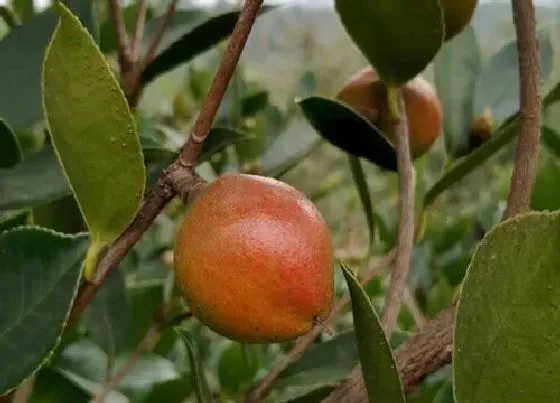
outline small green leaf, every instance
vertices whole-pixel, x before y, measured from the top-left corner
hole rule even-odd
[[[279,177],[287,172],[299,163],[319,146],[321,141],[316,135],[303,120],[297,119],[292,122],[281,135],[276,138],[259,159],[262,169],[263,175],[274,177]]]
[[[354,325],[363,376],[370,401],[391,403],[406,402],[398,370],[389,343],[373,306],[367,295],[357,280],[354,273],[342,262],[341,267],[350,292]]]
[[[24,161],[13,169],[8,171],[4,171],[0,170],[0,210],[4,210],[17,209],[27,207],[32,207],[53,201],[71,194],[70,188],[52,148],[48,146],[38,152],[34,153],[27,156]]]
[[[370,248],[373,244],[375,236],[375,219],[371,197],[368,184],[366,178],[361,162],[358,157],[349,155],[349,162],[352,175],[353,178],[358,191],[361,203],[366,219],[368,227],[370,246]]]
[[[347,32],[370,63],[375,68],[382,79],[391,84],[401,84],[413,78],[426,68],[437,53],[443,42],[444,34],[442,10],[437,0],[418,2],[411,2],[407,0],[335,0],[335,8]]]
[[[145,69],[141,77],[141,81],[144,85],[150,82],[160,75],[180,65],[188,62],[198,55],[208,50],[229,36],[233,30],[239,15],[239,11],[229,12],[215,16],[205,21],[180,37],[172,44],[160,53]],[[275,8],[271,6],[262,6],[259,14],[265,13]]]
[[[424,196],[423,204],[426,209],[440,195],[485,162],[492,156],[513,140],[516,136],[518,128],[518,120],[516,114],[507,120],[494,132],[489,140],[471,153],[457,162],[439,178],[439,180],[431,186]]]
[[[64,236],[51,231],[34,227],[23,227],[0,233],[0,304],[2,312],[0,319],[0,357],[11,364],[0,366],[0,396],[16,387],[40,368],[57,346],[81,278],[81,265],[87,246],[87,236]]]
[[[97,343],[107,354],[111,361],[126,348],[129,347],[130,337],[130,331],[132,323],[132,310],[128,298],[124,275],[121,268],[116,268],[103,283],[97,294],[85,310],[82,317],[84,326],[88,333],[90,339]]]
[[[452,40],[445,43],[435,59],[434,66],[435,82],[437,90],[443,109],[443,128],[446,151],[451,157],[459,157],[467,153],[469,146],[469,136],[473,115],[473,104],[475,83],[481,67],[481,57],[474,30],[470,24],[457,36]]]
[[[494,54],[483,68],[478,78],[475,89],[474,108],[475,115],[481,114],[485,108],[490,108],[494,119],[500,122],[519,109],[519,77],[517,47],[517,41],[514,40],[503,46],[501,50]],[[551,40],[551,33],[547,30],[541,30],[538,34],[541,65],[541,79],[545,81],[552,69],[554,53]]]
[[[31,216],[30,211],[26,210],[15,214],[11,214],[7,216],[0,216],[0,232],[4,231],[20,226],[28,226],[31,222]]]
[[[28,401],[30,403],[87,403],[91,400],[91,395],[70,381],[54,369],[48,368],[43,368],[37,375],[33,383],[33,388],[32,393]]]
[[[560,165],[556,158],[549,155],[545,155],[544,158],[541,158],[539,169],[536,176],[531,199],[531,209],[539,211],[547,210],[552,211],[560,209]]]
[[[0,118],[0,168],[12,168],[21,162],[23,158],[22,150],[11,128],[4,120]]]
[[[4,38],[0,42],[0,86],[2,93],[0,100],[0,116],[16,131],[26,129],[42,119],[41,90],[41,67],[45,51],[57,22],[58,14],[54,6],[34,16],[13,30]],[[90,32],[94,32],[92,0],[67,0],[67,5],[80,19]],[[22,9],[15,8],[18,12],[29,9],[24,4],[28,0],[21,0]],[[32,16],[25,11],[25,19]]]
[[[143,195],[145,180],[145,170],[134,119],[118,82],[93,40],[74,15],[62,3],[57,3],[61,17],[47,51],[43,68],[43,103],[52,141],[87,224],[91,235],[91,244],[86,261],[86,278],[91,279],[94,273],[97,257],[102,248],[126,228],[136,213]]]
[[[395,172],[397,168],[395,150],[385,137],[372,125],[349,107],[332,99],[314,96],[303,99],[298,102],[306,118],[319,135],[344,152],[358,157],[362,157],[382,168]]]
[[[195,393],[197,397],[197,401],[200,403],[209,403],[212,401],[210,392],[199,355],[196,347],[189,334],[185,333],[184,331],[178,330],[177,332],[187,347],[193,380],[193,384],[195,388]]]
[[[560,355],[560,340],[557,336],[560,317],[560,289],[557,285],[560,280],[560,212],[531,212],[499,224],[487,233],[475,251],[463,285],[457,309],[454,334],[453,369],[454,395],[457,403],[490,403],[499,402],[518,403],[555,401],[560,394],[557,372]]]
[[[261,90],[243,98],[241,106],[241,113],[243,117],[250,117],[255,115],[264,108],[265,108],[269,101],[269,94],[267,91]]]
[[[163,402],[168,403],[183,403],[188,396],[192,394],[193,390],[191,380],[182,378],[159,383],[153,387],[150,393],[142,403],[159,403]]]
[[[258,353],[254,345],[242,345],[233,341],[220,355],[218,362],[218,376],[221,387],[229,393],[234,394],[244,387],[248,386],[259,370]],[[244,354],[244,347],[247,354]]]

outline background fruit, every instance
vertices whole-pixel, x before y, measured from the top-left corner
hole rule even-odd
[[[477,4],[477,0],[442,0],[441,4],[443,8],[445,24],[445,35],[444,40],[448,41],[461,32],[469,23],[474,13]]]
[[[191,205],[176,239],[174,255],[176,275],[194,315],[213,330],[234,340],[249,343],[270,343],[293,339],[311,329],[315,318],[324,319],[331,309],[333,297],[333,249],[329,230],[319,212],[305,196],[291,186],[271,178],[244,174],[223,176],[207,186]]]
[[[436,92],[432,85],[421,76],[417,76],[403,85],[403,95],[405,103],[408,123],[410,147],[412,157],[417,158],[426,152],[440,135],[442,128],[442,108]],[[394,144],[387,107],[387,87],[379,78],[378,74],[372,67],[368,66],[353,76],[342,89],[337,96],[339,100],[349,105],[374,125]]]

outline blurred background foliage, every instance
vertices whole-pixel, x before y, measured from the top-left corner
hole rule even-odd
[[[306,120],[295,100],[312,95],[334,97],[345,81],[367,63],[345,33],[331,6],[281,5],[260,16],[215,122],[203,162],[196,169],[207,180],[231,172],[248,172],[274,176],[302,190],[315,202],[331,227],[337,257],[350,263],[363,274],[395,245],[397,176],[366,162],[362,163],[376,218],[374,246],[370,249],[368,227],[346,154],[321,138]],[[237,344],[216,335],[193,319],[182,321],[182,338],[170,328],[149,333],[155,323],[183,312],[185,307],[173,280],[171,249],[177,224],[185,209],[178,200],[170,204],[105,284],[74,330],[68,333],[47,366],[37,373],[30,402],[88,402],[127,361],[140,343],[147,351],[107,397],[107,401],[139,403],[196,401],[196,395],[212,395],[220,402],[241,401],[247,390],[275,364],[293,343],[258,346]],[[513,141],[436,199],[424,217],[425,231],[414,249],[408,295],[392,342],[395,347],[452,300],[465,273],[474,247],[483,234],[501,219],[510,179]],[[224,43],[151,80],[139,101],[137,117],[148,170],[147,181],[151,186],[184,142],[214,76]],[[332,335],[322,334],[303,357],[283,372],[268,399],[272,402],[317,402],[359,362],[351,325],[352,317],[348,308],[338,316]],[[72,196],[63,189],[44,202],[40,200],[32,206],[17,208],[6,203],[0,211],[0,230],[30,222],[65,232],[79,232],[84,226]],[[560,167],[558,163],[560,124],[558,104],[546,111],[547,134],[533,199],[534,209],[560,209]],[[509,3],[480,3],[472,22],[483,65],[489,65],[496,54],[515,38]],[[204,8],[182,0],[161,48],[165,48],[213,16],[236,10],[236,5],[221,3]],[[537,8],[539,28],[545,31],[553,50],[542,63],[550,67],[543,84],[545,93],[560,81],[560,6],[543,4]],[[442,135],[431,151],[415,162],[418,202],[444,171],[449,160]],[[42,122],[14,129],[25,159],[39,158],[49,143]],[[447,401],[449,368],[444,368],[423,381],[411,397],[411,402]],[[12,0],[1,9],[0,38],[8,39],[12,24],[27,23],[38,12],[28,0]],[[99,46],[113,66],[117,68],[114,31],[107,19],[106,1],[94,0]],[[504,99],[500,92],[511,85],[500,71],[516,67],[500,65],[488,77],[494,87],[480,89],[485,95],[478,105],[517,103],[516,98]],[[387,281],[386,275],[370,281],[366,289],[380,309]],[[147,37],[165,9],[166,2],[150,1]],[[131,31],[136,13],[136,5],[128,1],[124,16]],[[337,296],[347,292],[341,274],[337,271]],[[470,67],[465,65],[447,81],[461,80]],[[37,183],[36,171],[13,179]],[[434,68],[431,64],[422,75],[434,82]],[[0,90],[0,97],[17,96]],[[44,184],[54,190],[55,181]]]

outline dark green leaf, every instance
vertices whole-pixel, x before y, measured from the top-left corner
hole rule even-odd
[[[433,403],[453,403],[455,402],[453,394],[453,384],[451,379],[447,381],[446,381],[440,389],[435,397],[433,401]]]
[[[71,191],[56,156],[53,151],[52,147],[48,146],[38,152],[31,154],[25,158],[23,162],[17,166],[13,170],[5,171],[0,171],[0,210],[4,210],[17,209],[25,207],[31,207],[54,201],[71,194]]]
[[[123,232],[133,218],[142,200],[145,182],[145,170],[135,122],[117,79],[91,37],[78,20],[62,3],[56,3],[61,17],[46,53],[42,74],[43,94],[43,103],[53,145],[64,169],[88,227],[91,238],[91,245],[86,260],[85,277],[90,280],[93,275],[97,259],[102,248]]]
[[[241,109],[241,113],[243,117],[249,117],[253,116],[266,107],[269,100],[269,93],[263,90],[250,95],[242,99]]]
[[[208,161],[211,156],[223,150],[227,147],[231,145],[242,143],[255,137],[252,134],[243,132],[229,127],[213,127],[207,139],[203,145],[199,162]]]
[[[233,342],[223,350],[218,361],[218,376],[221,387],[229,393],[234,394],[244,387],[248,386],[259,370],[259,359],[258,352],[253,345],[243,345]]]
[[[375,235],[375,219],[371,197],[368,184],[359,158],[351,155],[348,155],[352,175],[359,194],[362,207],[366,218],[369,234],[370,248],[373,244]]]
[[[560,339],[556,337],[560,318],[560,289],[557,285],[560,280],[560,212],[530,212],[499,224],[486,234],[475,252],[462,287],[460,299],[457,308],[453,352],[453,379],[456,403],[490,403],[499,402],[518,403],[555,401],[560,394],[557,372],[560,355]]]
[[[347,32],[370,63],[377,71],[380,77],[385,81],[392,84],[401,84],[415,77],[431,62],[443,43],[444,31],[441,8],[437,0],[418,2],[411,2],[407,0],[335,0],[335,8]]]
[[[316,388],[312,389],[310,387],[302,385],[303,386],[297,387],[289,388],[281,393],[279,400],[278,398],[279,403],[315,403],[320,402],[327,398],[334,389],[336,385],[328,385],[320,386]]]
[[[542,127],[541,140],[553,154],[558,158],[560,158],[560,134],[551,128],[545,125]]]
[[[531,209],[539,211],[547,210],[552,211],[560,209],[560,165],[556,158],[547,155],[543,158],[541,158],[539,169],[536,176],[531,199]]]
[[[44,12],[35,16],[28,21],[11,31],[0,43],[0,86],[2,93],[0,100],[0,116],[17,131],[27,128],[42,119],[41,90],[40,78],[44,54],[58,19],[58,14],[55,8],[50,8]],[[94,29],[91,0],[70,0],[66,2],[68,6],[80,19],[91,33]],[[28,9],[24,5],[23,9]]]
[[[111,360],[129,346],[130,338],[130,330],[132,323],[132,311],[130,303],[128,299],[123,270],[119,268],[112,272],[102,285],[97,294],[84,312],[83,317],[83,323],[91,339],[99,345],[107,354]]]
[[[332,144],[347,153],[358,157],[362,157],[384,169],[396,171],[396,154],[394,148],[382,134],[372,125],[349,107],[332,99],[314,96],[300,100],[299,104],[305,116],[309,122],[320,135]]]
[[[21,162],[23,157],[21,149],[15,135],[9,125],[0,118],[0,168],[12,168]]]
[[[57,345],[79,285],[83,258],[88,244],[86,236],[64,236],[51,231],[33,227],[25,227],[4,232],[0,234],[0,302],[2,313],[0,320],[0,357],[11,364],[0,366],[0,395],[14,388],[41,367]]]
[[[197,401],[200,403],[211,403],[211,394],[208,386],[198,351],[190,335],[183,331],[179,330],[177,332],[185,344],[187,348],[189,356],[190,365],[195,393],[197,397]]]
[[[215,16],[202,23],[183,35],[172,44],[160,53],[147,67],[144,71],[141,78],[141,83],[146,84],[153,80],[158,76],[180,65],[188,62],[201,53],[205,52],[224,39],[228,37],[233,30],[240,12],[234,11]],[[260,13],[265,13],[275,8],[270,6],[262,6]]]
[[[87,229],[81,212],[77,203],[71,194],[62,198],[33,208],[33,223],[44,228],[48,228],[56,231],[70,234],[87,231]]]
[[[458,157],[467,153],[469,146],[469,136],[473,115],[473,104],[475,84],[481,67],[481,57],[474,30],[470,24],[457,36],[452,40],[445,43],[435,59],[434,66],[435,82],[439,98],[442,104],[443,114],[443,128],[446,152],[453,157]]]
[[[4,231],[20,226],[28,226],[31,222],[31,216],[30,211],[26,210],[15,214],[11,214],[7,216],[0,216],[0,232]]]
[[[300,162],[314,150],[318,147],[321,141],[303,120],[294,120],[282,134],[275,139],[260,158],[259,162],[262,168],[262,173],[267,176],[278,177],[286,173]]]
[[[149,394],[143,402],[144,403],[159,403],[163,402],[168,403],[183,403],[188,396],[193,393],[193,389],[191,379],[185,379],[181,378],[160,383],[154,386]]]
[[[35,13],[33,0],[12,0],[12,4],[14,9],[17,13],[21,21],[25,21],[34,16]]]
[[[391,403],[406,402],[398,370],[390,346],[374,308],[367,295],[357,280],[354,274],[345,264],[341,263],[341,267],[350,292],[352,307],[352,313],[362,372],[364,380],[370,401]]]
[[[28,402],[31,403],[88,403],[91,398],[90,394],[77,386],[55,370],[50,368],[43,368],[37,375],[33,383],[33,390]]]
[[[492,116],[496,121],[500,122],[519,109],[519,77],[517,47],[517,42],[514,40],[504,46],[499,52],[492,56],[487,65],[483,68],[476,84],[476,88],[474,102],[474,111],[476,115],[481,114],[486,107],[491,108]],[[544,81],[551,71],[554,53],[550,37],[551,35],[548,30],[542,30],[539,34],[539,46],[541,65],[541,77]]]

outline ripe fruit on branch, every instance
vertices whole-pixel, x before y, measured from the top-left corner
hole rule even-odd
[[[403,85],[402,90],[405,106],[409,135],[409,139],[412,158],[417,158],[427,152],[442,132],[442,107],[436,91],[430,83],[419,75]],[[348,105],[379,129],[386,138],[394,145],[395,141],[390,119],[387,101],[387,86],[379,77],[377,73],[372,67],[368,66],[357,73],[347,82],[337,96],[339,100]]]
[[[270,343],[291,340],[309,331],[315,323],[323,321],[332,310],[334,279],[333,267],[334,263],[332,240],[327,225],[316,207],[301,193],[291,186],[271,178],[246,174],[224,175],[205,187],[189,207],[177,236],[174,249],[174,262],[177,280],[194,315],[214,331],[236,341],[247,343]]]
[[[464,30],[471,20],[477,5],[477,0],[442,0],[441,3],[444,15],[444,27],[445,33],[444,40],[448,41]]]

